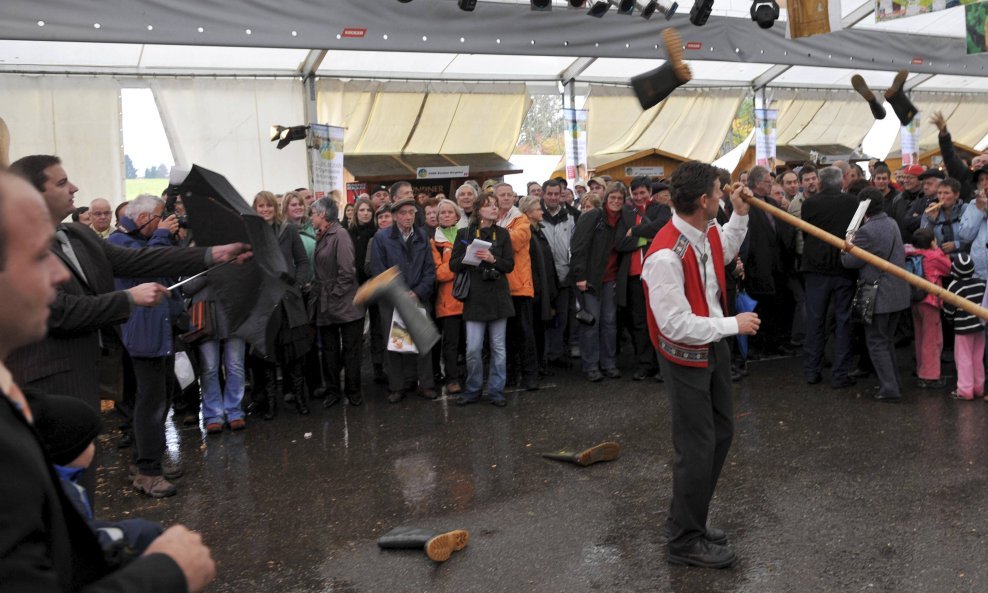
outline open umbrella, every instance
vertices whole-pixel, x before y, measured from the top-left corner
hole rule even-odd
[[[757,306],[758,302],[748,295],[744,288],[738,291],[735,300],[735,305],[736,313],[740,313],[753,312]],[[748,356],[748,336],[740,334],[736,337],[741,360],[747,360]]]
[[[272,227],[253,211],[225,177],[208,169],[193,165],[192,170],[179,186],[195,243],[199,246],[212,246],[238,242],[250,243],[254,256],[244,265],[219,267],[209,272],[210,285],[234,332],[253,346],[263,356],[271,352],[270,336],[267,327],[272,313],[277,307],[288,287],[294,283],[294,277],[289,273]]]

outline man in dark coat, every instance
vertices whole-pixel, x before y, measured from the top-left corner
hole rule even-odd
[[[164,286],[153,282],[141,284],[127,290],[115,290],[114,277],[178,276],[200,272],[210,265],[235,258],[248,247],[241,244],[204,248],[170,248],[126,249],[108,244],[81,223],[58,224],[74,209],[73,194],[79,189],[70,182],[58,156],[34,155],[20,159],[11,165],[10,171],[28,180],[42,195],[49,208],[51,224],[57,227],[54,254],[65,263],[71,273],[69,280],[58,288],[55,300],[52,304],[48,335],[42,340],[13,353],[7,362],[19,384],[45,391],[78,397],[99,409],[98,366],[106,332],[115,332],[119,340],[119,324],[128,319],[134,307],[155,307],[168,292]]]
[[[4,365],[11,352],[43,338],[57,285],[69,280],[71,274],[50,249],[54,229],[47,224],[49,214],[40,195],[22,180],[0,171],[0,297],[6,306],[0,310],[0,471],[8,478],[0,481],[0,584],[4,591],[59,592],[199,592],[215,577],[215,565],[199,536],[180,526],[173,527],[153,541],[145,554],[120,568],[108,566],[95,535],[63,491],[44,446],[35,428],[30,402],[47,396],[39,394],[27,399]]]
[[[429,240],[422,229],[415,226],[416,205],[413,198],[406,198],[396,202],[392,209],[395,223],[391,228],[378,230],[371,245],[371,275],[375,276],[394,266],[398,267],[405,282],[421,307],[429,307],[435,286],[435,265],[432,258]],[[412,353],[402,353],[389,350],[386,355],[389,386],[389,403],[399,403],[407,393],[415,392],[427,399],[437,398],[430,358]],[[387,341],[392,326],[393,308],[382,301],[380,305],[382,330]]]
[[[762,327],[756,342],[762,353],[790,355],[794,351],[788,346],[795,303],[788,287],[788,280],[793,271],[795,248],[795,231],[792,226],[754,207],[750,214],[747,258],[744,262],[745,276],[745,286],[748,292],[759,304],[756,310],[762,320]],[[781,206],[770,196],[772,181],[767,168],[756,166],[748,174],[748,186],[757,199],[762,200],[776,207]]]

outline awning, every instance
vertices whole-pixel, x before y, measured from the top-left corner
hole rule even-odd
[[[402,155],[398,154],[386,155],[344,155],[344,168],[356,179],[363,182],[387,182],[399,180],[416,180],[418,169],[422,167],[440,167],[469,166],[469,178],[487,178],[500,177],[505,175],[523,173],[522,169],[493,153],[482,153],[478,154],[434,155]]]
[[[809,161],[827,164],[840,160],[861,160],[868,157],[856,152],[853,148],[839,144],[816,144],[814,145],[785,145],[777,146],[777,160],[785,162],[805,162]],[[812,157],[815,152],[815,158]]]

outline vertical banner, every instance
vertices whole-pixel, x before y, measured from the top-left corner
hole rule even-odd
[[[794,39],[839,31],[842,27],[841,2],[837,0],[788,0],[786,7],[788,14],[786,33],[787,39]]]
[[[922,114],[918,113],[907,126],[901,126],[901,142],[902,166],[905,167],[914,164],[919,164],[920,115]]]
[[[586,127],[587,111],[565,108],[563,112],[566,128],[565,138],[566,176],[569,187],[572,187],[577,180],[587,181],[587,131]]]
[[[343,171],[344,163],[343,148],[344,128],[340,127],[317,124],[311,124],[309,134],[309,148],[312,179],[312,190],[316,199],[329,196],[331,192],[336,191],[339,200],[344,200],[346,195],[346,188]]]
[[[984,3],[977,4],[969,4],[965,6],[966,38],[967,54],[974,54],[985,53],[988,49],[988,4]]]
[[[754,130],[756,146],[756,165],[765,167],[774,171],[774,162],[777,154],[776,145],[776,128],[778,111],[774,109],[755,109],[755,126]]]

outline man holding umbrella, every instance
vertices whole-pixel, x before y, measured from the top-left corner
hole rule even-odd
[[[58,287],[48,324],[49,331],[45,339],[19,349],[10,355],[7,364],[19,385],[80,398],[99,410],[99,388],[98,365],[107,340],[120,340],[118,325],[130,317],[135,307],[155,307],[168,292],[164,286],[153,282],[143,283],[127,290],[115,290],[113,277],[175,276],[199,272],[212,265],[236,259],[240,261],[249,257],[249,246],[240,242],[209,248],[170,248],[124,249],[108,244],[81,223],[60,224],[74,209],[73,196],[79,189],[70,182],[58,156],[30,155],[11,164],[10,171],[30,182],[42,195],[48,207],[52,225],[56,227],[56,243],[51,249],[70,271],[70,280]],[[87,486],[91,494],[95,484],[91,479]]]

